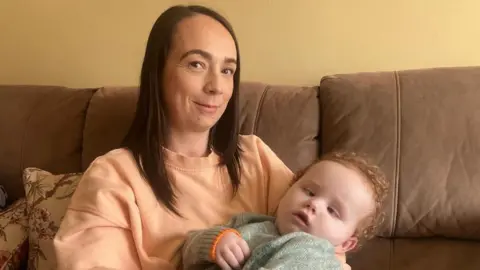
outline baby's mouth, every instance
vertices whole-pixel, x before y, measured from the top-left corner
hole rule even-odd
[[[293,214],[296,219],[299,220],[301,224],[308,227],[309,225],[309,218],[307,214],[301,211],[297,212],[296,212]]]

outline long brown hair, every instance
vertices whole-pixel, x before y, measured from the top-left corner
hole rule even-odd
[[[187,6],[178,5],[169,8],[160,15],[152,27],[147,43],[141,72],[139,97],[135,116],[129,131],[123,142],[123,146],[131,151],[141,173],[151,187],[158,200],[174,213],[181,216],[175,206],[176,198],[166,170],[164,158],[161,149],[165,144],[168,129],[165,108],[165,102],[163,98],[163,85],[162,76],[171,47],[173,37],[177,24],[184,19],[198,14],[202,14],[213,18],[226,28],[234,40],[237,52],[237,67],[234,76],[234,82],[233,93],[224,113],[210,132],[210,143],[214,151],[222,157],[222,165],[226,165],[234,192],[238,190],[240,183],[240,164],[239,160],[240,150],[238,145],[239,129],[239,103],[240,65],[240,57],[237,39],[231,26],[227,20],[216,12],[206,7],[194,5]]]

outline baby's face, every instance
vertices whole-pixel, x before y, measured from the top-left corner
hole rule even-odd
[[[281,234],[299,231],[303,231],[328,240],[335,246],[338,252],[345,252],[353,248],[356,244],[356,239],[353,235],[359,222],[370,214],[374,208],[373,193],[363,176],[357,171],[336,162],[328,161],[321,161],[310,168],[288,191],[279,203],[277,214],[277,226]]]

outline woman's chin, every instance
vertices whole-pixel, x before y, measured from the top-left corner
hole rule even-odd
[[[213,126],[217,123],[217,119],[208,118],[206,117],[200,116],[195,119],[191,119],[193,120],[189,121],[189,124],[183,125],[185,129],[192,132],[201,133],[210,131]]]

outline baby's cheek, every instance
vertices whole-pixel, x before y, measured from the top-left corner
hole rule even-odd
[[[335,226],[333,226],[332,225],[330,234],[331,232],[332,239],[330,240],[335,246],[338,245],[342,244],[345,241],[349,239],[351,235],[348,228],[342,223],[338,224],[335,224]]]

